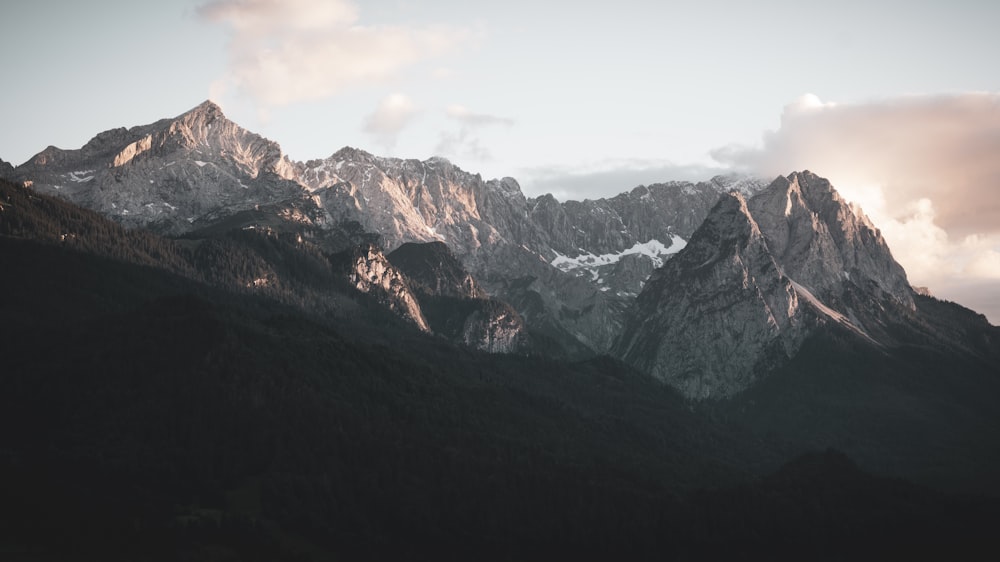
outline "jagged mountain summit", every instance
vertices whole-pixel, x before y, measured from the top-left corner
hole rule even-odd
[[[748,211],[745,199],[736,192],[723,196],[682,252],[655,272],[638,298],[619,342],[613,352],[640,369],[666,381],[689,397],[700,398],[730,395],[743,389],[772,367],[767,358],[792,355],[801,342],[802,334],[798,299],[793,285],[782,273],[769,251],[764,236]]]
[[[17,181],[30,182],[36,191],[55,195],[96,211],[130,227],[141,227],[172,236],[198,236],[257,226],[293,232],[334,253],[374,242],[389,252],[409,242],[444,242],[488,295],[513,304],[529,328],[571,357],[607,352],[622,326],[622,314],[652,272],[682,248],[721,193],[733,188],[752,194],[764,185],[751,177],[721,176],[702,183],[674,182],[639,187],[609,199],[559,202],[550,196],[527,198],[514,178],[487,180],[462,170],[441,157],[421,161],[379,157],[354,148],[343,148],[328,158],[301,163],[288,160],[278,145],[230,122],[215,103],[206,102],[179,116],[147,125],[101,132],[79,150],[48,148],[6,175]]]
[[[59,196],[99,212],[127,226],[148,228],[167,234],[178,234],[192,230],[213,220],[262,205],[272,204],[298,196],[302,189],[294,179],[294,169],[277,144],[248,131],[225,118],[220,108],[212,102],[206,102],[180,116],[139,127],[115,129],[100,133],[78,150],[63,150],[50,146],[16,169],[18,179],[30,181],[36,191]]]
[[[911,288],[902,267],[895,261],[881,234],[859,208],[846,203],[827,180],[807,171],[776,179],[767,190],[750,199],[750,211],[766,236],[769,248],[788,276],[807,287],[823,300],[838,304],[842,303],[850,310],[850,288],[860,286],[880,300],[892,301],[911,311],[914,307]]]
[[[881,235],[859,209],[843,201],[828,181],[806,170],[776,179],[764,190],[747,199],[737,191],[724,195],[678,255],[653,274],[635,303],[613,352],[638,368],[667,382],[692,399],[728,397],[747,389],[795,356],[805,341],[823,329],[841,330],[865,345],[886,349],[939,337],[914,302],[917,297]]]

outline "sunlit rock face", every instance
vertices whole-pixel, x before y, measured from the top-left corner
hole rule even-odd
[[[351,284],[358,290],[371,295],[378,302],[399,316],[407,320],[424,332],[431,331],[422,311],[416,296],[410,287],[404,275],[390,263],[380,249],[374,246],[358,248],[348,252],[338,260],[346,266],[346,275]]]
[[[843,201],[827,181],[806,171],[777,178],[769,187],[747,199],[735,192],[723,196],[681,252],[652,275],[629,314],[613,352],[628,362],[674,386],[691,399],[723,398],[744,390],[795,354],[804,340],[820,326],[835,324],[876,347],[893,344],[892,326],[912,321],[914,308],[913,293],[900,266],[893,259],[881,235],[859,211]]]
[[[484,247],[489,249],[506,240],[512,233],[499,230],[506,225],[503,220],[491,221],[491,210],[499,206],[495,199],[510,196],[523,202],[523,196],[513,179],[484,181],[481,177],[464,172],[443,158],[432,158],[424,161],[383,158],[352,148],[344,148],[328,158],[297,165],[298,176],[305,187],[320,198],[323,207],[334,222],[354,219],[368,230],[381,234],[386,248],[391,250],[406,242],[444,241],[458,255],[472,261]]]
[[[827,180],[806,171],[777,179],[770,187],[749,201],[749,209],[766,237],[769,248],[788,276],[810,289],[818,298],[839,301],[849,286],[861,284],[876,298],[894,301],[912,310],[914,306],[911,289],[903,269],[894,259],[881,234],[860,209],[845,202]]]
[[[231,215],[237,212],[298,197],[303,191],[294,179],[292,166],[276,144],[241,128],[227,119],[215,104],[207,102],[179,116],[140,127],[115,129],[99,134],[80,149],[66,151],[51,146],[17,168],[16,176],[33,182],[33,187],[40,192],[59,196],[102,213],[128,226],[147,227],[166,234],[179,234],[193,229],[207,221]]]

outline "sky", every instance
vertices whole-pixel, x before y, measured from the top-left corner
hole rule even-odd
[[[49,145],[76,149],[100,131],[176,116],[210,98],[237,124],[278,142],[294,161],[327,157],[345,145],[382,155],[424,159],[437,154],[485,178],[514,176],[528,196],[552,193],[562,200],[610,196],[639,185],[672,180],[702,180],[731,170],[772,176],[806,168],[829,179],[846,198],[858,202],[883,233],[912,283],[981,312],[1000,325],[1000,73],[995,70],[1000,48],[1000,3],[981,1],[649,1],[586,2],[508,0],[490,3],[401,0],[97,0],[69,3],[59,0],[3,3],[0,55],[6,83],[0,94],[0,159],[18,165]]]

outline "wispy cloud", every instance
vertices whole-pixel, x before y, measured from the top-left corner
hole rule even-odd
[[[772,176],[806,168],[829,178],[847,198],[858,202],[882,230],[893,251],[915,285],[929,285],[934,293],[962,302],[988,302],[981,290],[1000,292],[1000,170],[1000,93],[972,93],[936,96],[910,96],[862,104],[825,104],[813,95],[804,97],[785,107],[778,130],[765,133],[761,148],[730,146],[712,152],[718,162]],[[1000,322],[1000,307],[985,311],[994,322]]]
[[[486,161],[491,159],[492,155],[484,145],[479,135],[481,129],[493,126],[511,127],[516,123],[510,118],[474,112],[461,105],[452,105],[447,108],[446,115],[459,125],[457,130],[447,131],[442,133],[435,152],[440,155],[478,161]]]
[[[374,111],[365,118],[363,128],[365,132],[374,135],[383,146],[390,149],[395,146],[398,135],[412,120],[419,110],[412,100],[404,94],[394,93],[382,99]]]
[[[205,19],[228,26],[232,34],[229,49],[229,70],[215,90],[234,90],[252,97],[264,109],[300,101],[322,99],[352,87],[383,82],[395,76],[409,65],[447,53],[470,39],[470,31],[446,26],[385,26],[363,25],[358,5],[349,0],[216,0],[199,7],[199,14]]]
[[[452,105],[447,108],[446,113],[449,117],[460,122],[464,127],[475,128],[493,125],[498,125],[513,126],[514,120],[509,118],[474,112],[461,105]]]

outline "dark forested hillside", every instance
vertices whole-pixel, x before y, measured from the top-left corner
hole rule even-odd
[[[664,385],[608,358],[570,364],[540,357],[487,355],[417,332],[370,303],[339,290],[320,252],[286,253],[298,241],[244,230],[204,240],[174,241],[116,227],[103,219],[5,184],[0,199],[0,558],[7,560],[106,560],[553,559],[710,559],[753,556],[878,558],[890,555],[977,552],[1000,520],[996,501],[957,498],[904,482],[870,475],[837,452],[808,455],[788,464],[811,440],[771,436],[781,415],[734,418],[727,412],[701,411]],[[269,293],[239,289],[241,263],[252,264],[246,276],[272,270],[285,284]],[[80,245],[66,244],[66,233],[77,235]]]

